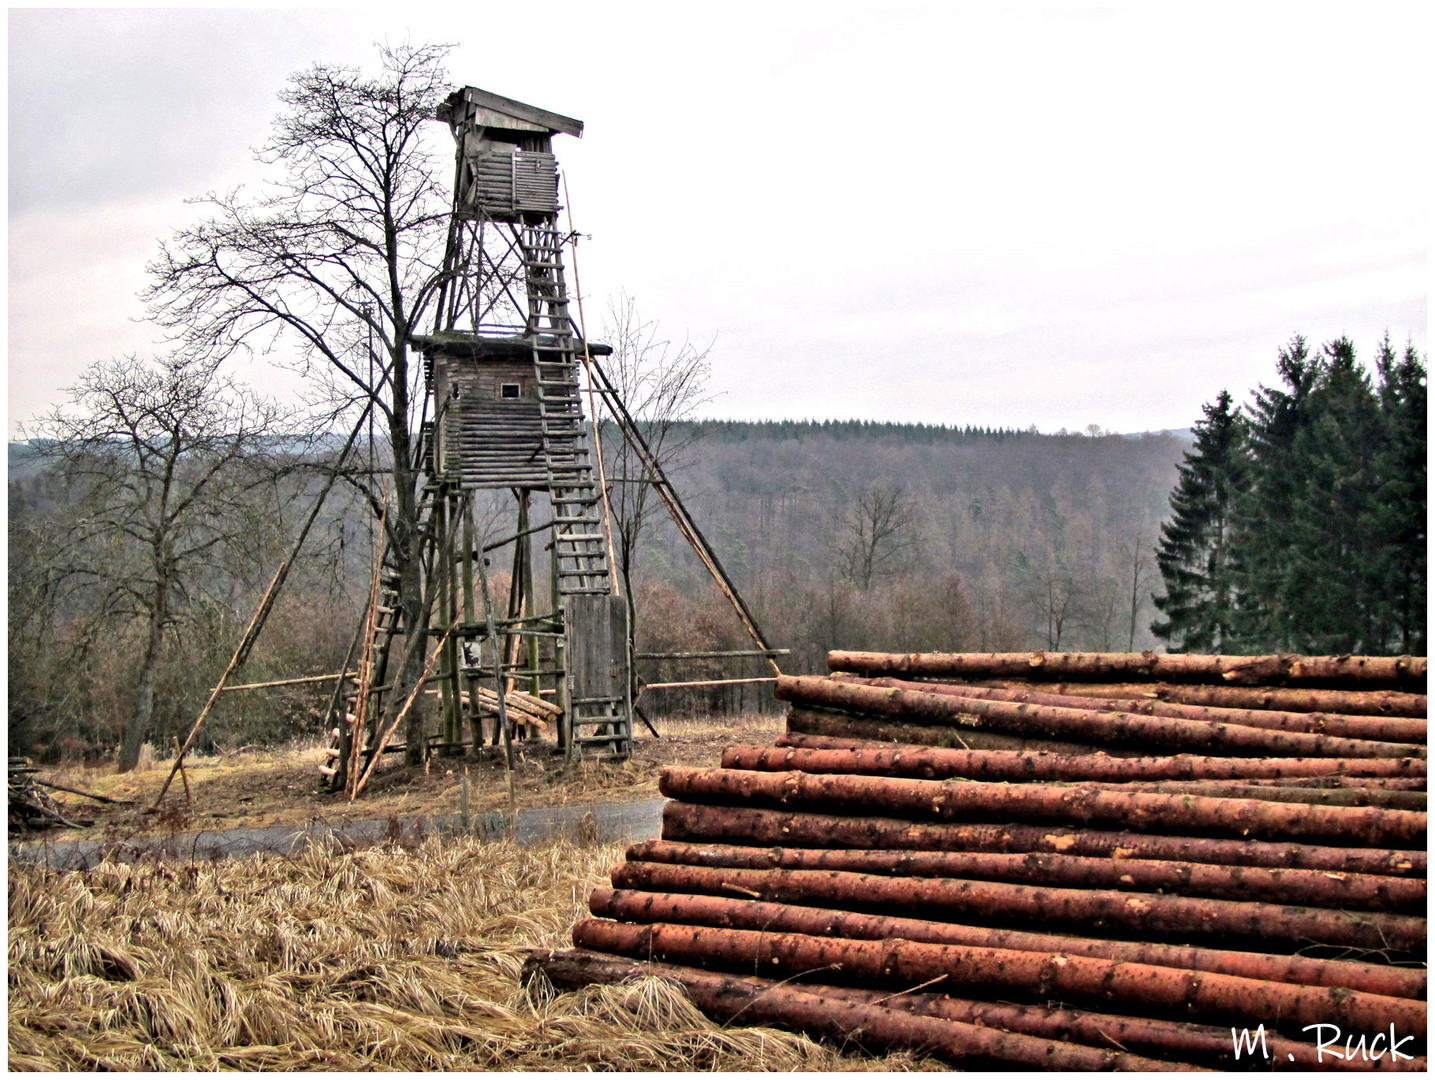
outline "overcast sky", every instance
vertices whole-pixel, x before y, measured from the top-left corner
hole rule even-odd
[[[572,202],[589,323],[623,290],[670,335],[714,342],[711,416],[849,418],[1126,431],[1187,427],[1222,387],[1238,396],[1273,378],[1276,350],[1298,332],[1318,343],[1346,333],[1367,359],[1383,332],[1426,351],[1430,187],[1429,4],[1014,3],[802,4],[566,4],[389,5],[387,10],[11,9],[9,16],[9,431],[53,405],[89,362],[155,347],[136,295],[158,240],[197,212],[184,199],[255,178],[250,149],[264,140],[285,76],[317,60],[375,67],[374,41],[453,42],[452,78],[584,120],[584,138],[555,140]],[[285,384],[253,368],[248,375],[274,389]]]

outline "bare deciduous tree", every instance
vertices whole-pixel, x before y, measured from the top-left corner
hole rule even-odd
[[[274,516],[273,506],[260,506],[279,469],[272,450],[285,414],[217,373],[212,362],[180,357],[149,363],[133,358],[93,366],[71,392],[71,403],[39,422],[36,445],[61,473],[75,504],[51,569],[52,580],[68,593],[82,589],[93,616],[104,621],[140,620],[145,626],[136,700],[121,737],[119,770],[134,768],[154,715],[156,675],[170,629],[183,621],[206,586],[207,567],[219,558],[255,560],[255,545]]]
[[[152,285],[147,295],[156,318],[195,350],[222,358],[241,350],[294,349],[295,361],[334,414],[372,402],[386,435],[393,507],[385,517],[405,626],[404,657],[388,707],[398,710],[423,666],[428,619],[423,593],[419,466],[415,456],[422,391],[420,366],[408,363],[409,337],[428,328],[438,290],[450,209],[447,155],[442,128],[430,121],[448,88],[443,47],[403,45],[381,50],[382,72],[372,79],[350,68],[317,65],[292,77],[270,139],[257,152],[258,159],[274,169],[265,195],[251,198],[238,191],[205,198],[214,216],[177,234],[151,266]],[[411,711],[407,757],[416,764],[422,752],[421,712]],[[377,515],[380,500],[378,478],[364,477],[365,492]],[[370,367],[370,341],[383,362]]]
[[[1119,542],[1118,553],[1123,565],[1129,572],[1129,616],[1127,650],[1134,651],[1137,631],[1141,613],[1151,598],[1150,588],[1154,584],[1152,550],[1138,533],[1129,540]]]
[[[1079,626],[1086,614],[1087,593],[1086,584],[1057,554],[1049,552],[1035,560],[1019,558],[1017,574],[1021,595],[1030,612],[1035,632],[1047,650],[1060,650],[1064,638],[1074,626]]]
[[[680,345],[660,335],[659,323],[641,318],[633,298],[625,294],[611,303],[603,331],[614,353],[603,361],[603,368],[637,425],[654,459],[666,474],[674,472],[693,443],[692,427],[687,425],[701,405],[710,400],[705,389],[710,370],[711,344],[701,349],[685,338]],[[633,582],[641,537],[655,509],[662,513],[641,458],[611,423],[603,433],[607,478],[612,485],[609,496],[617,567],[629,609],[630,626],[636,626],[637,611]]]
[[[847,510],[839,556],[843,577],[865,591],[871,587],[874,578],[900,572],[908,555],[918,546],[920,516],[917,500],[902,488],[872,485],[863,489]]]

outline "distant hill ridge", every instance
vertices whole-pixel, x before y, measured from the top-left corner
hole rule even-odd
[[[1034,426],[1025,429],[849,419],[753,421],[716,419],[705,419],[680,423],[677,428],[685,433],[699,433],[705,437],[724,442],[738,442],[750,439],[781,440],[826,436],[838,439],[872,439],[891,438],[918,443],[959,443],[984,440],[1002,441],[1019,439],[1092,438],[1089,433],[1061,431],[1053,433],[1040,432]],[[1141,438],[1162,436],[1190,440],[1190,428],[1122,434],[1102,431],[1097,437]]]
[[[738,443],[750,440],[773,441],[800,440],[824,436],[839,440],[866,440],[885,439],[916,444],[940,444],[957,445],[971,442],[1078,438],[1089,439],[1092,435],[1081,432],[1041,432],[1032,427],[1024,429],[848,419],[755,421],[718,419],[685,421],[675,426],[682,435],[694,434],[722,443]],[[9,470],[27,472],[41,465],[36,459],[37,451],[47,440],[9,441],[8,448]],[[1097,438],[1138,439],[1148,437],[1172,437],[1185,441],[1191,440],[1190,428],[1120,434],[1104,431]],[[335,432],[317,439],[319,447],[340,447],[348,436]]]

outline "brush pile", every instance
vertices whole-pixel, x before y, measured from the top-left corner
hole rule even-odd
[[[38,770],[28,758],[10,757],[8,765],[8,789],[9,795],[8,822],[11,833],[19,833],[56,827],[81,828],[91,823],[87,821],[75,821],[65,816],[60,807],[36,778]]]
[[[719,769],[667,768],[663,838],[633,846],[572,932],[575,949],[532,960],[559,987],[620,981],[641,973],[673,980],[713,1019],[741,1018],[880,1047],[922,1049],[956,1061],[1061,1069],[1425,1069],[1426,833],[1425,658],[1209,657],[1143,654],[981,655],[831,653],[832,678],[780,678],[776,696],[791,703],[787,732],[772,746],[730,746]]]

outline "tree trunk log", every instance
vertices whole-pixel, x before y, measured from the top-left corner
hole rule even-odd
[[[910,942],[902,940],[866,941],[658,924],[637,926],[586,918],[573,927],[573,941],[579,947],[643,958],[779,973],[811,973],[821,969],[841,971],[843,979],[869,979],[909,986],[944,977],[946,986],[977,986],[1027,991],[1047,996],[1094,998],[1201,1015],[1216,1015],[1265,1023],[1276,1017],[1298,1024],[1336,1023],[1348,1031],[1379,1031],[1394,1024],[1400,1035],[1425,1035],[1426,1003],[1336,988],[1319,988],[1080,957]]]
[[[1340,737],[1411,743],[1425,743],[1429,731],[1424,717],[1350,716],[1336,713],[1304,712],[1248,708],[1242,709],[1180,704],[1157,700],[1136,700],[1113,697],[1100,698],[1073,694],[1047,694],[1039,691],[930,682],[918,682],[842,674],[832,676],[835,681],[886,688],[907,689],[958,697],[1014,702],[1026,704],[1130,713]]]
[[[1024,885],[1001,882],[885,876],[837,871],[718,868],[627,862],[614,869],[610,878],[615,888],[747,897],[781,903],[815,903],[847,909],[880,908],[878,913],[1003,920],[1023,918],[1076,927],[1134,933],[1240,938],[1266,945],[1282,941],[1292,949],[1309,944],[1417,952],[1425,950],[1427,920],[1417,917],[1121,891]]]
[[[903,721],[995,730],[1006,734],[1071,739],[1102,745],[1150,746],[1158,749],[1220,751],[1234,755],[1348,757],[1424,757],[1425,746],[1267,730],[1246,726],[1091,710],[1063,708],[949,696],[922,691],[870,687],[823,678],[779,676],[774,693],[779,700],[899,718]]]
[[[629,861],[670,863],[690,866],[765,869],[833,870],[914,877],[966,878],[1031,884],[1141,891],[1333,908],[1424,913],[1427,895],[1426,880],[1363,874],[1336,874],[1320,871],[1225,866],[1172,861],[1098,858],[1057,854],[958,853],[744,846],[649,840],[628,848]]]
[[[880,1000],[890,1008],[1049,1038],[1064,1039],[1098,1047],[1119,1046],[1132,1051],[1227,1068],[1236,1068],[1238,1060],[1252,1061],[1254,1053],[1236,1058],[1231,1028],[1138,1017],[1129,1017],[1046,1006],[973,1001],[935,993],[888,995],[856,988],[829,987],[828,996],[844,1000]],[[1299,1070],[1425,1071],[1428,1059],[1422,1056],[1398,1063],[1386,1052],[1378,1063],[1336,1060],[1327,1052],[1323,1056],[1315,1045],[1266,1033],[1264,1050],[1271,1056],[1259,1060],[1260,1068]]]
[[[1426,876],[1428,860],[1426,850],[1327,847],[1308,844],[1115,832],[1013,824],[949,824],[870,816],[845,815],[671,802],[664,807],[663,839],[687,841],[712,841],[789,846],[950,851],[1049,852],[1102,858],[1171,860],[1238,866],[1260,866],[1414,877]]]
[[[1095,698],[1112,697],[1145,700],[1158,700],[1201,706],[1344,714],[1364,716],[1371,715],[1423,718],[1427,716],[1427,695],[1385,690],[1353,691],[1295,688],[1213,686],[1154,683],[1097,684],[1073,682],[1043,682],[1012,680],[971,680],[972,685]]]
[[[1050,775],[1037,777],[1019,775],[1019,763],[996,778],[1009,781],[1041,780],[1052,783],[1079,783],[1104,790],[1186,794],[1340,806],[1374,806],[1412,810],[1426,809],[1425,780],[1401,778],[1355,779],[1338,776],[1285,779],[1243,779],[1209,778],[1194,780],[1148,779],[1138,775],[1122,779],[1087,779],[1087,773],[1109,771],[1082,767],[1085,758],[1103,765],[1153,759],[1109,759],[1097,754],[1046,759],[1039,770]],[[722,768],[758,771],[798,771],[817,774],[873,775],[895,777],[979,779],[961,772],[941,771],[931,766],[931,753],[963,754],[959,751],[937,751],[910,755],[884,749],[865,751],[802,751],[773,747],[736,746],[724,749]],[[1064,776],[1062,763],[1069,763],[1073,776]]]
[[[1047,739],[1036,739],[966,728],[903,723],[853,715],[837,711],[793,705],[787,716],[787,731],[832,736],[858,736],[860,741],[892,742],[907,745],[926,745],[977,750],[1000,750],[1034,753],[1040,752],[1070,755],[1095,753],[1103,749],[1091,744]],[[1116,756],[1135,755],[1140,751],[1104,748],[1106,752]]]
[[[1427,987],[1426,970],[1368,963],[1134,941],[1121,941],[976,926],[723,897],[674,893],[660,893],[595,887],[589,897],[591,914],[624,922],[662,922],[871,940],[901,939],[920,942],[1000,948],[1045,954],[1078,955],[1120,962],[1133,962],[1314,986],[1344,987],[1392,997],[1424,999]]]
[[[1116,758],[1101,754],[1064,755],[1006,751],[969,751],[922,747],[870,747],[852,739],[852,747],[829,748],[823,738],[793,734],[778,737],[778,747],[732,746],[723,751],[722,767],[752,770],[866,774],[930,779],[955,778],[997,781],[1077,781],[1110,782],[1173,780],[1254,780],[1292,778],[1312,784],[1319,778],[1368,778],[1374,782],[1403,778],[1422,785],[1426,781],[1427,759],[1235,758],[1192,755]]]
[[[1159,1061],[1126,1052],[1068,1043],[878,1004],[881,996],[833,995],[823,986],[797,986],[749,976],[723,975],[677,965],[627,963],[580,949],[564,953],[539,954],[531,960],[557,987],[574,988],[593,982],[613,983],[652,974],[679,985],[702,1013],[721,1023],[769,1024],[846,1044],[856,1042],[873,1049],[908,1049],[937,1054],[950,1061],[968,1065],[973,1058],[1037,1069],[1073,1071],[1188,1071],[1195,1067],[1177,1062]],[[532,970],[526,963],[525,976]]]
[[[1123,792],[1046,784],[1014,784],[956,780],[936,781],[858,776],[845,776],[668,767],[660,773],[660,792],[667,797],[729,805],[763,804],[801,809],[869,808],[891,815],[952,821],[991,818],[1056,821],[1065,824],[1119,823],[1146,832],[1170,829],[1220,832],[1269,840],[1334,840],[1358,846],[1424,847],[1427,814],[1415,811],[1285,804],[1260,800]]]
[[[927,678],[1050,678],[1089,681],[1141,680],[1246,685],[1362,684],[1424,693],[1428,663],[1426,657],[1324,656],[1273,655],[1255,656],[1137,653],[921,653],[901,654],[834,650],[828,653],[828,669],[872,676],[914,675]]]

